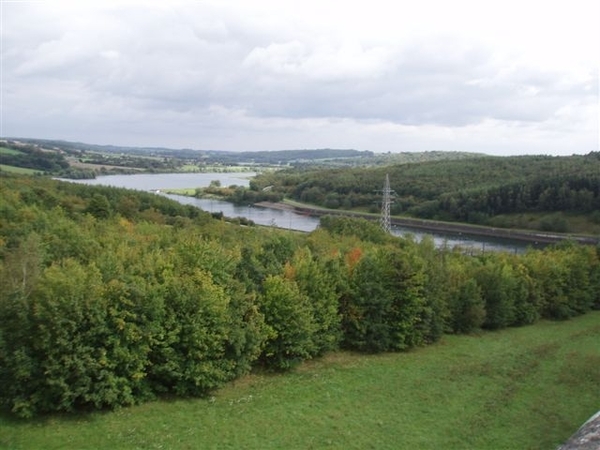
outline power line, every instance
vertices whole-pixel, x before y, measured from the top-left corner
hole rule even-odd
[[[382,193],[383,195],[381,212],[380,223],[381,228],[387,233],[391,233],[391,218],[390,214],[391,204],[393,200],[394,191],[390,189],[389,174],[386,174],[386,176]]]

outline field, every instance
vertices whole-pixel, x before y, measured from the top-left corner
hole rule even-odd
[[[22,174],[32,175],[36,173],[40,173],[40,170],[11,166],[0,164],[0,171]]]
[[[0,156],[1,154],[18,155],[23,153],[17,150],[4,147],[1,147],[0,145]]]
[[[438,344],[405,354],[357,355],[340,352],[305,364],[293,372],[285,375],[254,374],[235,382],[206,399],[164,400],[111,412],[47,417],[31,421],[22,421],[0,416],[0,449],[58,449],[63,448],[94,449],[191,449],[195,448],[302,449],[316,448],[373,449],[551,449],[567,439],[583,422],[600,408],[600,311],[565,322],[542,322],[536,325],[473,336],[447,336]]]

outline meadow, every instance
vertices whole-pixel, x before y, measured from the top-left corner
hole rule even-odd
[[[153,449],[238,448],[308,449],[312,448],[377,449],[552,449],[568,438],[583,422],[600,408],[600,312],[596,311],[564,322],[543,321],[531,326],[460,336],[445,336],[436,344],[408,352],[371,355],[337,352],[306,362],[287,374],[254,373],[229,384],[206,398],[179,400],[165,399],[115,411],[43,416],[33,420],[19,420],[0,414],[0,449]]]
[[[1,164],[0,165],[0,171],[3,171],[12,173],[29,175],[33,175],[40,172],[39,170],[19,167]]]
[[[1,146],[0,147],[0,155],[4,154],[11,155],[19,155],[23,153],[17,150]]]

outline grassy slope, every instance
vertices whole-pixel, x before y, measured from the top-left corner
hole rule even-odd
[[[474,336],[447,336],[438,344],[409,353],[370,356],[339,353],[306,364],[288,375],[252,375],[232,384],[209,399],[161,401],[113,412],[49,417],[32,421],[17,421],[0,416],[0,448],[27,449],[214,448],[325,448],[514,449],[549,449],[562,442],[600,407],[600,311],[566,322],[544,322],[533,326]]]
[[[22,174],[31,175],[38,173],[41,173],[42,171],[34,169],[24,168],[19,167],[0,164],[0,170],[7,172]]]
[[[23,152],[13,149],[0,146],[0,156],[1,154],[5,154],[16,155],[23,154]]]
[[[0,171],[24,174],[34,174],[41,171],[31,169],[23,168],[19,167],[0,164]],[[18,155],[23,153],[21,151],[0,146],[0,155],[5,154],[14,155]]]

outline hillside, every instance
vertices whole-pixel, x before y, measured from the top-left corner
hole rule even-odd
[[[334,209],[378,211],[384,177],[389,173],[390,183],[395,195],[391,213],[429,219],[467,222],[495,226],[511,226],[510,220],[499,221],[498,216],[509,215],[562,212],[585,215],[591,223],[600,222],[600,153],[595,152],[582,156],[558,157],[543,156],[485,157],[406,164],[396,164],[383,167],[346,169],[290,170],[262,174],[251,182],[251,190],[259,191],[270,185],[270,192],[298,201]],[[558,223],[536,223],[540,228],[549,231],[567,231],[566,224]]]
[[[472,257],[447,248],[437,249],[430,238],[419,242],[386,234],[375,223],[344,217],[324,217],[318,230],[307,234],[254,226],[241,220],[227,222],[223,218],[151,193],[57,181],[46,178],[0,174],[0,382],[0,409],[23,418],[46,413],[115,408],[137,404],[166,395],[178,397],[201,397],[253,370],[286,371],[303,362],[340,349],[365,353],[403,352],[431,345],[447,334],[464,334],[533,324],[542,319],[568,319],[600,308],[600,249],[568,242],[522,255],[492,252]]]
[[[370,151],[361,151],[350,149],[301,149],[266,151],[230,151],[179,149],[174,149],[159,147],[131,147],[111,145],[102,145],[56,140],[20,138],[3,141],[6,151],[0,154],[0,165],[37,169],[42,173],[56,175],[66,178],[87,178],[114,173],[153,172],[198,172],[219,170],[225,167],[246,167],[254,171],[266,167],[278,169],[286,167],[362,167],[385,166],[389,164],[441,160],[454,160],[471,158],[481,156],[473,153],[430,151],[432,152],[374,154]],[[51,166],[37,162],[33,166],[19,157],[14,152],[41,155],[46,159],[60,159],[60,167]]]

